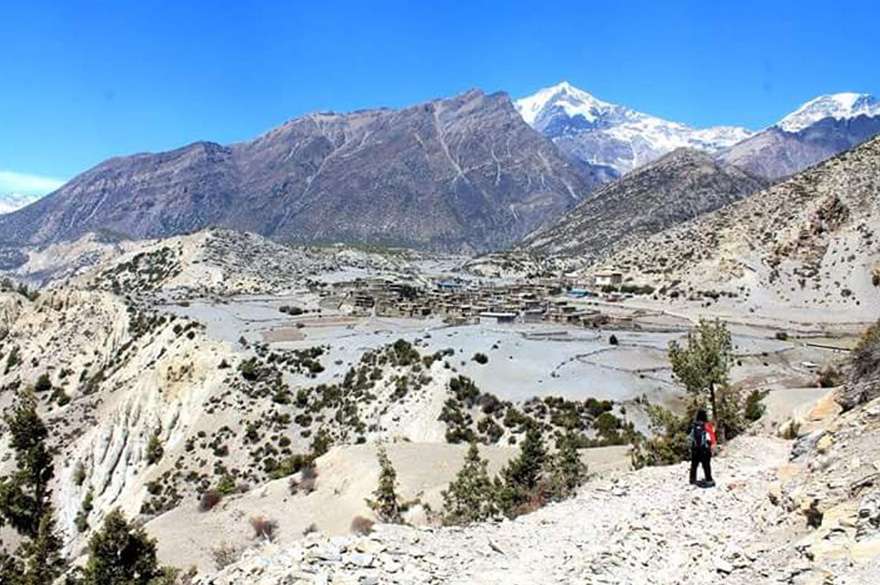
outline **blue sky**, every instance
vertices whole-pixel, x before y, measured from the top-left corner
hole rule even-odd
[[[565,79],[601,98],[692,125],[736,124],[756,128],[770,124],[814,95],[841,91],[880,93],[877,41],[880,9],[877,2],[705,2],[535,2],[426,1],[300,2],[75,1],[3,0],[0,8],[0,190],[41,191],[55,184],[44,180],[69,178],[110,156],[167,149],[202,139],[225,143],[248,139],[292,117],[314,110],[344,111],[377,106],[397,107],[478,87],[488,91],[505,90],[516,98]]]

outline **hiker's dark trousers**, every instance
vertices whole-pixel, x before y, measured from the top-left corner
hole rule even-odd
[[[711,471],[711,451],[707,449],[696,449],[691,451],[690,482],[692,484],[696,483],[697,469],[699,464],[702,466],[705,481],[709,482],[713,481]]]

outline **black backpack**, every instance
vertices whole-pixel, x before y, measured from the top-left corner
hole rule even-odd
[[[692,448],[703,450],[709,448],[709,439],[707,431],[706,433],[705,423],[701,422],[695,422],[690,433],[691,444]]]

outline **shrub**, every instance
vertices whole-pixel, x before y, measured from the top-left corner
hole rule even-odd
[[[42,373],[39,377],[34,386],[35,392],[44,392],[48,391],[52,389],[52,384],[50,379],[48,373]]]
[[[766,411],[766,407],[763,402],[769,391],[756,389],[749,393],[746,399],[744,414],[745,417],[748,421],[753,422],[758,420],[763,416]]]
[[[484,365],[488,363],[488,357],[486,354],[478,352],[479,353],[475,353],[472,359],[476,362],[481,365]]]
[[[402,523],[403,506],[397,494],[397,477],[396,472],[388,456],[384,445],[380,445],[377,451],[377,456],[380,467],[379,479],[377,487],[373,493],[373,498],[367,500],[368,505],[376,514],[380,521],[387,523]]]
[[[202,512],[206,512],[211,510],[221,502],[223,498],[223,494],[219,491],[215,489],[209,489],[202,494],[199,501],[199,510]]]
[[[646,408],[652,437],[648,438],[637,436],[634,441],[631,455],[633,466],[639,468],[647,466],[666,465],[678,463],[687,459],[690,454],[690,448],[687,436],[692,418],[692,413],[697,409],[697,403],[692,403],[687,414],[680,416],[659,405],[649,404]]]
[[[81,486],[84,482],[86,478],[86,470],[84,464],[81,462],[77,462],[73,475],[73,481],[76,486]]]
[[[793,440],[798,438],[800,430],[800,422],[794,420],[790,420],[786,426],[782,430],[781,435],[783,439],[789,440]]]
[[[496,513],[494,502],[493,486],[487,471],[487,461],[480,458],[479,451],[476,443],[471,443],[463,464],[454,481],[450,483],[448,489],[442,492],[443,502],[443,522],[448,525],[459,525],[486,520]]]
[[[243,551],[240,549],[230,544],[224,542],[212,549],[211,553],[215,567],[218,571],[238,561],[241,557]]]
[[[374,522],[371,520],[362,516],[356,516],[351,520],[350,528],[351,532],[360,535],[369,535],[373,530]]]
[[[301,492],[307,495],[316,490],[317,476],[318,476],[316,468],[312,465],[309,465],[302,469],[299,479],[291,478],[289,482],[289,487],[291,495],[295,495]]]
[[[828,365],[819,372],[817,380],[818,385],[823,388],[829,388],[838,386],[842,384],[844,380],[843,374],[838,369],[832,365]]]
[[[535,425],[530,425],[522,442],[519,455],[511,461],[507,465],[501,472],[500,477],[495,479],[495,488],[496,504],[502,513],[511,518],[523,513],[522,506],[538,495],[539,482],[541,478],[546,460],[546,452],[544,447],[542,434]]]
[[[873,373],[880,372],[880,320],[868,328],[854,349],[852,355],[853,373],[854,379],[859,380]]]
[[[244,361],[239,364],[239,371],[244,379],[251,382],[255,381],[259,378],[259,374],[255,358],[250,358]]]
[[[158,462],[162,457],[164,453],[164,449],[158,436],[158,434],[153,434],[149,439],[146,451],[146,460],[148,465],[152,465]]]
[[[279,524],[274,520],[268,518],[264,516],[255,516],[250,518],[249,522],[254,532],[254,538],[266,540],[270,542],[273,541]]]
[[[578,449],[579,439],[578,434],[572,430],[569,430],[557,440],[557,450],[551,461],[550,490],[553,498],[559,500],[571,497],[584,482],[587,476],[587,466],[582,463]]]
[[[83,585],[149,585],[166,582],[162,580],[172,574],[169,570],[159,566],[156,555],[156,544],[143,529],[130,524],[117,509],[108,514],[101,529],[91,539],[88,546],[89,556],[85,567]]]

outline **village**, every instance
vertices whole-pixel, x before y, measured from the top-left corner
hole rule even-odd
[[[610,269],[595,273],[588,285],[573,279],[536,279],[518,282],[488,282],[480,280],[468,280],[456,277],[432,279],[422,286],[390,277],[361,279],[333,284],[330,290],[323,290],[324,306],[349,307],[353,314],[415,318],[442,317],[447,323],[457,325],[479,323],[493,324],[546,322],[593,328],[614,325],[615,318],[597,308],[588,306],[591,299],[613,302],[632,296],[632,292],[623,292],[624,273]]]

